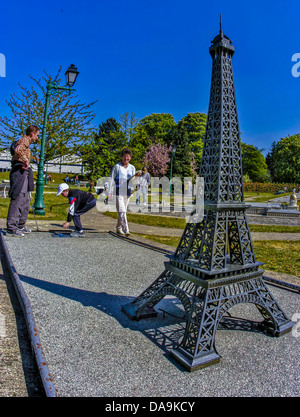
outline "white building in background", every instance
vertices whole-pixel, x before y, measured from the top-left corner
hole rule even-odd
[[[11,154],[9,149],[3,150],[5,151],[0,152],[0,172],[3,172],[10,171],[11,167]]]
[[[84,175],[85,172],[84,167],[82,163],[82,159],[80,156],[73,154],[75,155],[68,155],[56,158],[45,163],[45,170],[50,173],[64,173]]]
[[[85,174],[85,170],[82,162],[82,158],[77,155],[69,155],[57,158],[56,158],[45,163],[44,170],[50,173],[65,173],[83,175]],[[0,172],[10,171],[11,167],[11,154],[9,149],[0,152]],[[33,170],[37,172],[37,164],[33,163],[31,165]]]

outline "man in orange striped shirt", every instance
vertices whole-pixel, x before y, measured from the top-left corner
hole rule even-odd
[[[12,157],[12,163],[17,162],[15,161],[22,162],[23,162],[23,166],[22,167],[23,169],[27,169],[29,167],[31,159],[31,152],[29,146],[38,139],[40,128],[32,125],[27,128],[26,133],[17,143],[17,145],[14,151],[14,155]]]

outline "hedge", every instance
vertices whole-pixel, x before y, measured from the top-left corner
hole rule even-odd
[[[294,188],[298,189],[299,185],[297,184],[281,183],[268,183],[248,182],[244,182],[244,191],[247,192],[269,192],[274,193],[279,191],[283,191],[283,190],[286,185],[287,189],[287,192],[292,192]]]

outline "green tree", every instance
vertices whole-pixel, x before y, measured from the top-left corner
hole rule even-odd
[[[273,181],[275,180],[275,163],[274,165],[275,160],[276,146],[276,142],[274,141],[271,146],[271,148],[266,157],[266,161],[270,174],[272,182]]]
[[[90,143],[86,144],[82,149],[82,153],[83,161],[86,167],[87,172],[91,179],[95,181],[101,177],[110,176],[113,167],[120,159],[121,150],[126,146],[126,138],[124,133],[121,129],[121,125],[114,118],[110,118],[99,125],[99,131],[94,136]]]
[[[142,125],[138,124],[132,137],[129,143],[129,147],[132,151],[133,154],[131,162],[136,168],[137,169],[141,169],[143,165],[143,160],[147,151],[148,151],[150,147],[153,143],[151,139],[148,135],[145,129]]]
[[[258,182],[265,182],[270,180],[270,176],[265,159],[261,151],[252,145],[244,144],[246,143],[241,143],[242,162],[243,170],[243,175],[248,175],[251,181]]]
[[[139,123],[146,133],[148,137],[152,143],[158,143],[162,145],[165,144],[169,146],[172,141],[172,134],[173,128],[177,125],[174,119],[173,115],[169,114],[162,113],[156,114],[158,113],[154,113],[141,119]]]
[[[45,152],[45,162],[54,158],[78,152],[82,144],[90,140],[93,130],[91,123],[94,119],[95,115],[91,109],[95,102],[89,104],[81,103],[77,98],[74,91],[69,92],[56,90],[52,90],[54,94],[51,94],[46,133]],[[46,92],[46,85],[48,81],[55,81],[61,86],[60,69],[54,79],[47,73],[41,80],[37,80],[29,76],[33,82],[33,86],[29,88],[24,87],[19,84],[20,90],[20,95],[12,94],[7,103],[11,111],[11,116],[0,117],[0,137],[4,147],[10,146],[11,142],[21,137],[29,125],[36,125],[42,128],[44,112]],[[39,156],[39,147],[36,143],[31,150],[34,157]]]
[[[185,116],[178,122],[178,126],[184,128],[188,134],[188,138],[190,143],[191,149],[195,156],[195,163],[198,169],[200,168],[203,146],[206,127],[207,115],[203,113],[195,113],[189,113]]]
[[[121,130],[122,130],[125,136],[128,143],[128,145],[133,138],[137,128],[139,121],[139,120],[132,111],[130,114],[127,111],[124,115],[119,115],[119,122],[121,126]]]
[[[278,182],[295,183],[300,183],[300,134],[297,134],[281,139],[277,142],[272,155],[272,160],[274,172],[274,181]]]
[[[173,142],[176,146],[176,150],[173,161],[173,176],[176,176],[182,179],[185,177],[193,177],[195,173],[193,170],[194,155],[192,151],[188,133],[186,129],[182,125],[180,126],[178,125],[173,131]]]
[[[133,152],[132,163],[138,170],[142,167],[144,158],[151,145],[156,144],[165,145],[169,147],[172,140],[173,129],[177,126],[173,116],[170,114],[159,114],[153,113],[153,114],[146,116],[140,120],[136,126],[129,142],[129,146]]]

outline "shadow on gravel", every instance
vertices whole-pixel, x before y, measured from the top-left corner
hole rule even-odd
[[[183,372],[189,372],[169,355],[170,350],[176,348],[179,344],[184,334],[185,326],[185,312],[181,303],[177,298],[173,297],[163,299],[156,305],[157,317],[138,321],[130,320],[121,310],[121,306],[131,302],[135,298],[126,296],[109,294],[105,292],[94,292],[71,287],[45,281],[23,275],[19,275],[20,279],[24,282],[44,290],[80,303],[84,306],[88,307],[92,307],[114,318],[125,328],[140,332],[164,351],[164,353],[175,366]],[[223,317],[220,323],[218,330],[225,331],[237,330],[238,331],[246,331],[264,333],[259,327],[260,323],[246,319],[237,317],[229,316]]]

